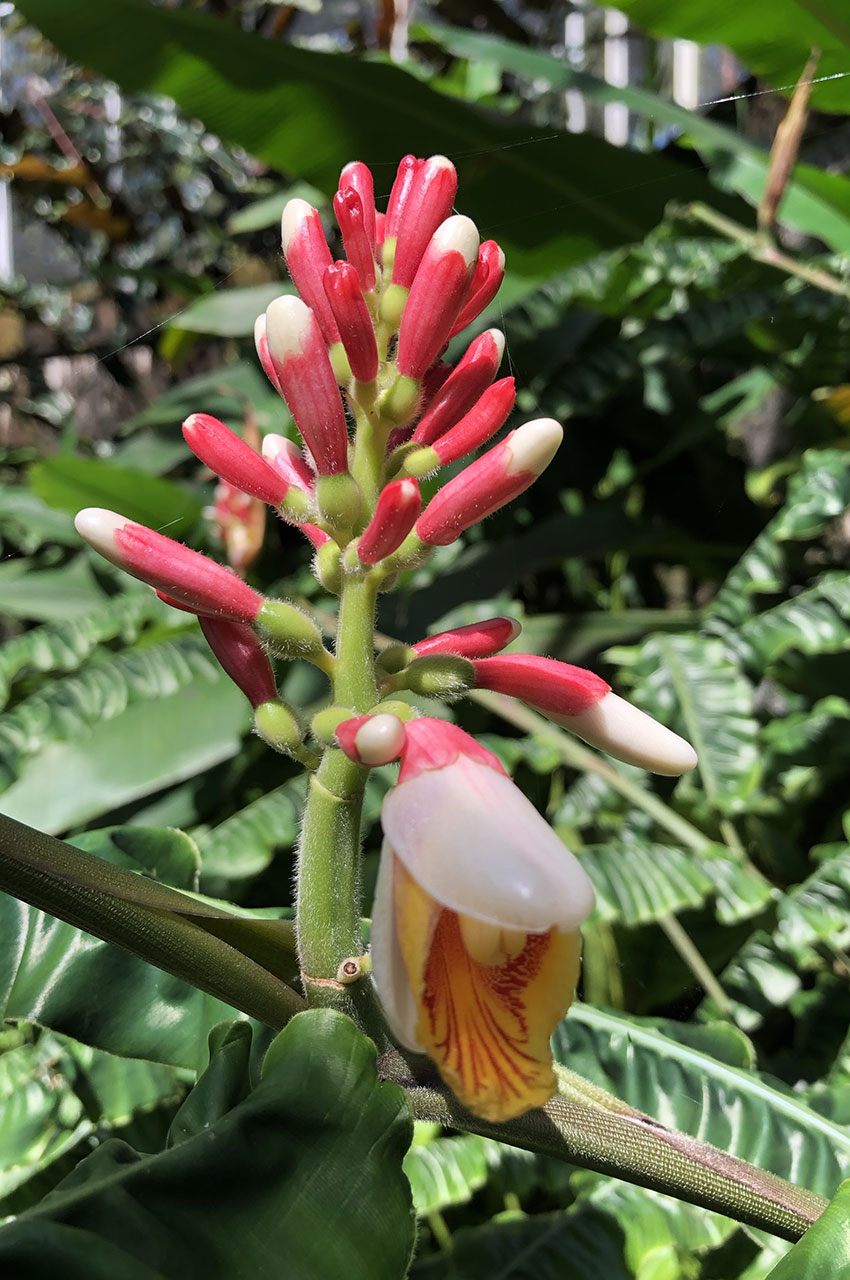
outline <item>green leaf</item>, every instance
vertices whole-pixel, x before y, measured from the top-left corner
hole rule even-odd
[[[747,620],[730,640],[730,644],[750,667],[763,671],[791,650],[808,655],[842,652],[850,648],[850,583],[845,571],[824,574],[816,585]]]
[[[731,1154],[816,1192],[831,1196],[850,1167],[850,1131],[811,1110],[799,1095],[751,1070],[751,1047],[743,1035],[727,1023],[703,1027],[620,1015],[578,1004],[556,1030],[552,1044],[558,1061],[669,1127],[694,1135]]]
[[[196,836],[201,855],[204,875],[233,880],[243,879],[257,874],[268,866],[278,849],[292,847],[297,835],[299,809],[304,789],[304,778],[296,778],[265,794],[225,820],[217,826]]]
[[[169,1130],[167,1145],[172,1146],[205,1132],[213,1122],[224,1116],[247,1097],[250,1092],[250,1059],[252,1043],[252,1028],[247,1022],[221,1023],[211,1031],[209,1039],[209,1064],[175,1116]]]
[[[591,255],[597,248],[635,240],[660,220],[674,179],[676,193],[684,200],[706,197],[706,179],[659,156],[614,149],[595,137],[551,132],[528,145],[527,127],[480,113],[455,99],[447,99],[396,66],[311,50],[255,37],[196,12],[152,8],[143,0],[90,0],[73,18],[63,0],[24,0],[20,12],[70,57],[117,81],[126,92],[154,92],[172,96],[187,115],[202,120],[213,133],[242,147],[271,166],[309,180],[329,195],[336,188],[340,167],[354,155],[373,163],[379,191],[389,191],[394,164],[406,153],[457,155],[461,173],[461,206],[488,234],[495,218],[513,270],[540,277],[555,268]],[[374,120],[381,119],[381,142],[376,162]],[[628,201],[610,198],[619,190],[628,191]]]
[[[81,554],[62,569],[39,569],[26,559],[16,559],[0,564],[0,594],[3,610],[8,616],[40,622],[55,622],[86,617],[101,605],[105,594],[93,575],[88,555]]]
[[[752,143],[744,136],[674,102],[638,88],[616,86],[573,67],[567,60],[478,31],[450,27],[429,21],[415,30],[460,57],[491,60],[503,69],[532,82],[545,82],[553,89],[579,92],[586,100],[600,104],[621,103],[635,115],[681,131],[694,142],[702,158],[710,167],[716,165],[720,185],[744,196],[756,206],[764,190],[768,171],[768,151]],[[850,184],[845,178],[801,164],[796,165],[782,201],[782,223],[825,240],[838,252],[850,249]]]
[[[586,847],[581,850],[582,861],[597,891],[597,909],[604,920],[620,920],[631,926],[657,920],[665,915],[698,908],[717,895],[716,914],[724,924],[757,914],[772,898],[771,886],[748,864],[735,860],[722,845],[700,853],[632,838],[619,843]]]
[[[684,736],[696,749],[699,759],[696,772],[710,810],[730,815],[745,809],[761,773],[757,745],[758,725],[752,713],[753,691],[748,681],[726,654],[721,640],[699,635],[656,635],[648,637],[637,649],[627,674],[634,687],[633,699],[664,724]],[[696,799],[693,775],[680,783],[680,793]]]
[[[47,626],[37,627],[13,637],[0,646],[0,705],[5,704],[15,680],[33,673],[70,673],[80,668],[102,642],[120,638],[124,644],[132,644],[138,637],[145,624],[152,620],[167,620],[174,613],[149,591],[133,591],[108,600],[89,610],[81,617]]]
[[[105,507],[151,528],[167,531],[169,536],[178,540],[187,534],[200,518],[202,503],[193,492],[171,481],[119,466],[105,460],[70,456],[57,456],[35,463],[28,472],[29,482],[34,492],[50,506],[73,514],[82,508],[90,506]]]
[[[232,215],[228,221],[227,228],[231,234],[245,234],[277,225],[280,221],[284,207],[289,200],[296,198],[304,199],[315,207],[320,207],[324,202],[322,193],[316,188],[305,182],[298,182],[253,201]]]
[[[294,292],[294,287],[288,282],[281,281],[246,287],[221,290],[201,297],[170,319],[169,324],[174,328],[223,337],[243,337],[253,335],[255,321],[275,298]]]
[[[75,547],[79,546],[79,537],[70,518],[64,513],[56,511],[22,486],[5,485],[0,491],[0,533],[26,554],[32,554],[44,544],[52,542]]]
[[[451,1253],[416,1261],[410,1274],[412,1280],[532,1280],[601,1280],[632,1280],[633,1274],[624,1257],[621,1231],[607,1217],[593,1208],[586,1206],[575,1212],[542,1214],[458,1230],[453,1236]]]
[[[0,726],[0,786],[5,782],[4,813],[53,834],[88,821],[123,804],[200,773],[237,753],[250,717],[246,701],[198,639],[192,636],[95,661],[79,674],[54,682],[17,705]],[[53,780],[49,789],[44,786],[46,776]]]
[[[0,1230],[0,1269],[19,1276],[33,1230],[56,1225],[91,1234],[93,1258],[98,1258],[99,1242],[167,1280],[184,1280],[188,1276],[279,1275],[282,1264],[289,1275],[332,1280],[402,1280],[412,1251],[413,1229],[409,1187],[400,1167],[412,1130],[403,1090],[376,1079],[374,1046],[343,1015],[319,1009],[295,1018],[279,1038],[274,1063],[259,1086],[246,1098],[199,1133],[158,1154],[145,1157],[119,1141],[108,1142],[81,1163],[44,1203]],[[62,1240],[44,1233],[41,1263],[56,1274],[67,1275]],[[134,1274],[118,1267],[112,1276]]]
[[[803,455],[801,469],[790,479],[784,505],[732,570],[708,610],[707,623],[715,632],[738,628],[758,610],[754,596],[781,592],[785,584],[787,568],[786,562],[794,543],[814,540],[850,506],[850,466],[846,452],[837,449],[825,450],[809,449]]]
[[[850,1231],[847,1226],[850,1215],[850,1180],[843,1183],[823,1214],[786,1256],[769,1274],[769,1280],[847,1280],[850,1276]]]
[[[411,1184],[414,1206],[418,1216],[422,1217],[451,1206],[467,1203],[488,1180],[491,1166],[495,1163],[500,1144],[490,1139],[473,1134],[433,1138],[429,1141],[415,1141],[404,1159],[403,1169]]]
[[[813,85],[812,105],[821,111],[850,111],[850,93],[846,76],[848,47],[846,7],[841,0],[778,0],[770,12],[770,40],[765,39],[764,10],[758,0],[745,0],[734,8],[721,8],[707,0],[689,0],[688,5],[672,5],[666,0],[624,0],[621,8],[638,27],[652,35],[682,37],[703,44],[719,44],[732,48],[749,70],[778,88],[791,89],[796,83],[813,48],[822,51],[815,77],[825,77],[827,82]]]

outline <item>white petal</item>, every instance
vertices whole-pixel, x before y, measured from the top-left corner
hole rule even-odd
[[[85,508],[78,512],[74,521],[76,530],[85,541],[104,558],[119,567],[124,567],[124,561],[115,543],[114,534],[130,522],[124,517],[109,510],[97,508]]]
[[[420,1053],[425,1051],[416,1038],[415,1030],[419,1015],[396,934],[393,894],[393,875],[394,853],[385,840],[381,853],[373,907],[371,934],[371,951],[373,980],[390,1028],[398,1041],[410,1049]]]
[[[688,742],[630,703],[610,691],[597,703],[581,714],[574,716],[550,716],[555,721],[590,744],[604,750],[618,759],[662,775],[678,776],[693,769],[698,761],[696,752]]]
[[[385,837],[413,878],[437,901],[452,910],[510,929],[540,933],[553,927],[572,932],[589,916],[594,904],[594,891],[587,875],[573,855],[510,779],[486,765],[462,756],[449,766],[422,772],[392,789],[383,801],[382,820]]]

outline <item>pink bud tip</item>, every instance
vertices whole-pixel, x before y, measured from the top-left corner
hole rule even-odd
[[[367,165],[359,161],[353,161],[345,165],[340,173],[339,189],[343,190],[348,187],[353,188],[359,196],[363,207],[365,218],[365,225],[370,245],[373,251],[376,243],[376,217],[373,176]]]
[[[536,708],[562,715],[579,715],[610,692],[610,687],[602,678],[587,670],[551,659],[534,655],[510,654],[474,660],[475,686],[519,698]]]
[[[478,250],[478,233],[474,223],[461,214],[445,220],[435,232],[428,245],[415,276],[404,308],[399,335],[397,366],[402,374],[415,378],[421,378],[445,345],[467,292]]]
[[[406,739],[402,752],[402,764],[398,780],[399,784],[407,781],[424,771],[444,768],[463,756],[493,768],[496,772],[505,775],[505,771],[498,758],[460,728],[446,721],[429,717],[421,717],[408,722],[406,726]]]
[[[270,432],[265,436],[262,446],[263,456],[268,462],[282,477],[289,486],[296,487],[309,494],[313,492],[316,477],[297,445],[287,438]]]
[[[357,554],[363,564],[375,564],[396,550],[411,530],[421,510],[421,495],[416,480],[403,479],[390,482],[381,492],[372,518],[358,541]]]
[[[376,280],[373,242],[368,233],[363,205],[360,195],[352,188],[345,188],[337,192],[333,201],[334,209],[342,235],[348,261],[356,270],[364,290],[369,291],[374,289]]]
[[[201,616],[199,620],[202,631],[214,655],[225,672],[247,698],[254,708],[265,702],[277,699],[277,690],[270,662],[258,638],[250,626],[225,619]]]
[[[324,272],[332,260],[318,211],[304,200],[296,198],[288,202],[284,209],[281,224],[282,248],[291,277],[302,299],[314,311],[324,339],[328,346],[339,340],[339,334],[323,289]]]
[[[401,161],[392,187],[385,218],[385,237],[397,237],[400,223],[411,196],[416,176],[425,161],[408,154]]]
[[[454,323],[450,337],[454,335],[473,322],[490,303],[498,292],[504,278],[505,260],[504,254],[496,242],[490,240],[482,243],[473,277],[464,304]]]
[[[435,495],[415,526],[421,540],[430,545],[448,545],[466,529],[479,522],[517,497],[533,483],[551,461],[563,437],[562,427],[552,419],[540,419],[523,425],[466,468]]]
[[[338,326],[340,337],[354,377],[361,382],[370,382],[378,376],[378,352],[373,324],[361,290],[361,281],[356,268],[349,263],[333,263],[325,272],[324,287]]]
[[[478,401],[460,421],[434,442],[433,448],[442,465],[446,465],[475,451],[487,442],[504,424],[513,407],[516,398],[514,378],[508,377],[495,383],[484,391]]]
[[[191,450],[202,462],[230,485],[275,507],[282,503],[289,486],[281,474],[277,472],[249,445],[219,420],[209,414],[195,413],[186,419],[182,427],[184,437]]]
[[[414,442],[424,445],[430,445],[463,417],[472,407],[486,388],[492,383],[503,355],[505,342],[504,336],[498,329],[490,329],[481,334],[471,344],[459,363],[426,402],[426,406],[413,435]],[[426,396],[428,390],[426,377]]]
[[[316,550],[319,550],[326,542],[330,541],[330,535],[314,524],[308,522],[304,522],[297,525],[300,530]]]
[[[75,520],[77,531],[97,551],[115,565],[197,613],[249,623],[255,619],[264,599],[259,594],[228,569],[184,545],[110,511],[96,508],[88,508],[79,512]]]
[[[402,206],[399,212],[393,209],[394,186],[388,210],[388,235],[395,234],[397,238],[392,277],[393,283],[406,287],[411,286],[431,237],[440,225],[450,216],[457,190],[457,175],[453,164],[445,156],[434,156],[424,162],[415,174],[411,189],[403,191]],[[391,231],[389,223],[396,228]]]
[[[412,646],[419,657],[442,652],[469,659],[484,658],[499,652],[512,642],[522,632],[519,621],[505,617],[498,617],[452,629],[423,639]]]
[[[284,396],[299,430],[314,460],[320,475],[336,474],[348,468],[348,438],[345,416],[339,391],[316,318],[310,308],[300,299],[293,296],[283,296],[273,301],[266,313],[266,327],[270,357]]]
[[[406,735],[405,726],[399,718],[389,713],[360,716],[344,721],[337,727],[335,735],[340,746],[349,758],[362,766],[377,767],[389,763],[400,755],[405,743]]]
[[[277,392],[282,395],[281,389],[269,351],[266,329],[266,318],[264,313],[255,320],[254,335],[255,348],[264,371],[269,380]]]

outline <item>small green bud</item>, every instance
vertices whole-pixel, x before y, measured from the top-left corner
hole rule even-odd
[[[399,375],[388,389],[381,397],[378,404],[378,410],[382,417],[390,420],[397,426],[403,426],[415,413],[420,400],[421,384],[417,379],[404,375]]]
[[[316,494],[320,513],[326,522],[334,528],[341,530],[350,530],[356,526],[360,517],[361,507],[361,495],[357,483],[347,471],[332,475],[321,475],[316,478]]]
[[[403,722],[415,718],[418,713],[413,706],[399,699],[387,699],[377,704],[371,708],[369,714],[373,715],[386,714],[394,715]]]
[[[393,674],[402,670],[417,658],[416,650],[411,647],[404,645],[393,645],[382,652],[378,660],[378,664],[383,671]]]
[[[439,456],[432,446],[413,448],[405,456],[397,474],[401,477],[405,476],[419,478],[437,470],[441,465]]]
[[[381,259],[383,268],[385,273],[391,274],[394,265],[394,261],[397,243],[397,237],[390,237],[384,240],[381,253]]]
[[[254,725],[258,734],[269,746],[282,753],[291,754],[301,745],[303,733],[297,717],[292,709],[285,703],[279,700],[271,700],[257,706],[254,715]]]
[[[412,691],[420,695],[452,701],[464,695],[475,684],[475,675],[472,663],[457,656],[445,654],[435,654],[416,659],[407,669],[405,676],[405,684]]]
[[[314,659],[320,655],[329,656],[324,648],[321,631],[315,621],[306,613],[292,604],[277,600],[268,600],[261,606],[254,623],[254,628],[276,656],[289,660],[300,658]]]
[[[316,576],[323,587],[331,594],[338,594],[341,586],[342,574],[340,560],[340,549],[337,543],[332,539],[321,545],[316,553],[314,564]]]
[[[331,746],[336,746],[335,731],[339,724],[353,717],[356,713],[350,708],[337,705],[331,705],[318,712],[313,716],[310,727],[311,735],[324,745]]]
[[[352,377],[352,373],[346,352],[341,342],[336,342],[329,347],[328,352],[331,365],[336,380],[340,385],[347,386]]]
[[[386,573],[394,572],[418,567],[426,561],[434,549],[421,540],[414,530],[407,537],[397,550],[383,561],[383,568]]]

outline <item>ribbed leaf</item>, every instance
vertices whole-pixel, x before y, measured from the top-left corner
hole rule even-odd
[[[768,1280],[847,1280],[850,1276],[850,1232],[847,1227],[850,1216],[850,1182],[844,1182],[823,1214],[779,1264],[769,1274]]]
[[[5,715],[0,731],[0,783],[5,789],[3,805],[6,814],[51,833],[85,822],[126,802],[192,776],[236,753],[248,721],[248,704],[195,636],[99,660],[77,675],[53,682]]]
[[[623,1016],[577,1004],[556,1030],[553,1043],[557,1060],[670,1127],[683,1131],[806,1188],[831,1196],[850,1167],[850,1131],[811,1110],[797,1094],[751,1071],[751,1048],[745,1038],[727,1023],[704,1027]]]
[[[297,835],[299,808],[304,789],[304,779],[296,778],[257,799],[215,827],[196,836],[202,859],[203,875],[236,880],[257,874],[271,862],[276,849],[291,847]]]
[[[825,573],[816,585],[747,620],[729,640],[730,644],[748,666],[762,671],[792,649],[807,655],[841,652],[850,648],[850,582],[846,572]]]
[[[459,1230],[454,1236],[450,1254],[416,1261],[410,1273],[412,1280],[577,1280],[632,1280],[633,1274],[624,1257],[621,1231],[605,1215],[590,1206],[571,1213],[552,1213],[489,1223],[483,1226]]]
[[[695,773],[705,797],[699,797],[692,775],[679,785],[688,798],[718,813],[731,814],[744,810],[758,780],[760,768],[757,746],[758,725],[752,714],[753,692],[751,685],[725,653],[721,640],[699,635],[657,635],[649,637],[633,654],[620,652],[618,656],[629,658],[628,679],[634,684],[633,699],[663,723],[691,741],[700,759]]]
[[[201,297],[177,314],[170,323],[173,327],[194,332],[226,337],[245,337],[253,334],[255,321],[277,297],[294,292],[294,287],[288,282],[281,281],[258,285],[222,290]]]
[[[155,1155],[144,1155],[113,1139],[96,1150],[43,1203],[0,1230],[0,1269],[11,1276],[27,1274],[34,1233],[40,1233],[42,1271],[69,1275],[63,1237],[44,1229],[55,1225],[89,1234],[93,1275],[101,1242],[128,1261],[111,1275],[135,1277],[134,1263],[167,1280],[185,1280],[190,1276],[287,1275],[335,1280],[402,1280],[413,1247],[413,1224],[409,1187],[400,1167],[411,1133],[408,1107],[401,1088],[376,1079],[374,1047],[346,1017],[324,1009],[297,1016],[279,1037],[263,1081],[251,1094],[204,1130]]]
[[[126,644],[132,644],[148,621],[172,614],[150,591],[131,592],[105,601],[82,617],[53,625],[37,627],[12,638],[0,647],[0,706],[6,701],[11,686],[18,677],[35,672],[71,672],[80,668],[101,642],[119,638]]]
[[[728,576],[709,608],[707,616],[708,625],[715,630],[737,628],[756,612],[755,595],[777,593],[784,588],[789,544],[813,540],[850,505],[850,465],[846,452],[834,450],[809,450],[804,454],[800,471],[791,478],[784,506],[757,538]]]
[[[3,611],[7,616],[38,622],[56,622],[84,617],[99,607],[105,598],[104,592],[93,573],[88,555],[80,554],[62,569],[42,569],[37,562],[22,559],[10,560],[0,564],[0,595]]]
[[[709,899],[716,898],[715,908],[718,919],[725,923],[747,918],[762,910],[771,897],[771,888],[755,869],[732,858],[721,845],[698,855],[694,851],[630,838],[618,844],[588,846],[581,851],[582,859],[597,891],[597,908],[604,920],[619,920],[631,926],[657,920],[663,916],[701,907]]]
[[[471,1133],[457,1136],[433,1138],[429,1141],[417,1140],[404,1158],[403,1167],[411,1185],[414,1206],[418,1217],[455,1205],[466,1203],[487,1182],[491,1165],[498,1162],[499,1143]]]

